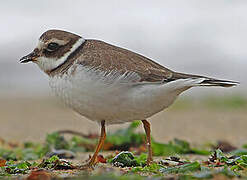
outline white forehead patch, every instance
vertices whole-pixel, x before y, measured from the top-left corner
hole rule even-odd
[[[65,62],[70,54],[71,54],[80,46],[85,42],[85,39],[81,38],[76,41],[76,42],[69,51],[64,54],[63,56],[58,59],[54,58],[41,57],[37,58],[37,61],[35,61],[40,68],[41,69],[44,71],[49,71],[56,68]],[[39,49],[44,46],[44,42],[40,41],[37,48],[39,48]]]
[[[64,45],[68,43],[70,41],[68,40],[61,40],[54,38],[50,39],[47,43],[48,44],[51,42],[58,43],[60,45]]]
[[[43,41],[39,40],[37,47],[40,51],[42,48],[43,46],[44,48],[45,43]]]

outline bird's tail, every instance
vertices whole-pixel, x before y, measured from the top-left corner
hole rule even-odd
[[[207,77],[203,76],[193,75],[189,74],[177,73],[175,74],[176,78],[181,79],[196,79],[194,80],[198,79],[200,81],[195,81],[196,83],[192,86],[214,86],[227,87],[231,87],[235,86],[239,84],[239,82],[232,81],[226,80],[221,80]]]
[[[200,83],[199,82],[199,86],[216,86],[227,87],[231,87],[235,86],[239,84],[239,82],[232,81],[226,80],[213,79],[209,78],[211,79],[206,79]]]

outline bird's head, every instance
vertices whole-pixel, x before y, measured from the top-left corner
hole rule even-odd
[[[33,62],[37,64],[40,68],[42,70],[45,72],[49,72],[63,64],[72,53],[86,41],[81,37],[75,34],[68,32],[60,30],[48,30],[40,36],[37,47],[29,54],[21,58],[20,61],[22,63]]]

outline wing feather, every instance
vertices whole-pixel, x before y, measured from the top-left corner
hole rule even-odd
[[[198,85],[203,86],[219,86],[228,87],[233,86],[238,83],[236,82],[221,80],[216,79],[198,75],[179,73],[173,71],[157,63],[152,60],[141,55],[125,49],[97,40],[86,40],[81,53],[81,57],[77,57],[77,63],[81,64],[81,65],[101,71],[106,75],[110,74],[114,72],[121,76],[124,76],[130,74],[136,74],[141,78],[131,78],[138,82],[159,82],[166,83],[180,79],[200,79],[198,80],[204,79],[203,82],[198,83]],[[190,86],[196,86],[194,84]]]
[[[111,45],[101,41],[95,40],[87,40],[84,46],[82,51],[82,55],[78,58],[77,63],[86,66],[109,73],[113,71],[118,71],[122,75],[130,73],[137,73],[140,77],[140,81],[155,82],[162,81],[166,81],[170,79],[173,75],[172,71],[149,59],[143,56],[125,49]]]

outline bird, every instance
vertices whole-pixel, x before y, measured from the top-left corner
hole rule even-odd
[[[216,79],[200,75],[186,74],[173,71],[144,56],[123,48],[112,45],[100,40],[90,39],[85,39],[79,35],[62,30],[52,29],[43,33],[39,38],[37,47],[29,54],[20,59],[21,63],[33,62],[38,65],[40,69],[48,75],[49,79],[49,84],[53,92],[69,107],[81,115],[100,124],[101,130],[99,140],[93,155],[85,166],[92,167],[96,164],[97,155],[102,147],[106,138],[106,125],[115,124],[119,124],[136,120],[141,120],[146,134],[146,144],[148,153],[147,158],[147,165],[153,162],[151,143],[151,129],[150,124],[147,119],[172,105],[178,96],[183,92],[193,87],[204,86],[211,86],[230,87],[235,86],[240,83],[233,81]]]

